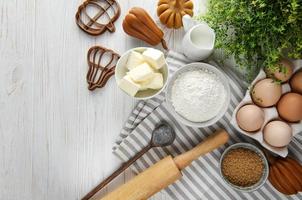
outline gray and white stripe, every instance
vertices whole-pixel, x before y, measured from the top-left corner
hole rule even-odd
[[[230,105],[224,117],[218,122],[212,126],[205,128],[194,128],[185,126],[177,122],[173,115],[169,113],[165,102],[163,93],[152,99],[145,101],[140,101],[132,112],[127,120],[113,149],[114,154],[118,156],[123,161],[127,161],[150,142],[151,132],[157,124],[162,120],[168,121],[175,129],[177,136],[173,145],[163,148],[153,148],[140,159],[131,167],[134,172],[139,173],[167,155],[170,154],[175,156],[192,148],[202,140],[218,129],[224,128],[230,133],[231,139],[227,144],[200,158],[182,172],[184,177],[164,190],[172,199],[187,200],[212,199],[274,199],[278,200],[285,199],[302,199],[302,194],[288,197],[283,195],[274,189],[268,181],[264,187],[254,192],[248,193],[243,193],[236,191],[224,184],[219,174],[219,159],[224,148],[234,143],[242,141],[247,142],[254,142],[249,138],[237,133],[234,128],[230,125],[230,121],[234,108],[241,100],[244,95],[246,88],[241,86],[237,75],[230,68],[224,67],[220,67],[224,72],[228,76],[232,94]],[[167,61],[172,73],[178,68],[189,62],[183,55],[173,52],[168,53]],[[299,137],[294,139],[289,148],[291,154],[302,161],[302,143]],[[209,61],[210,64],[218,66],[214,61]]]

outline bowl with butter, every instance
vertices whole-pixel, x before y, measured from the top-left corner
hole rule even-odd
[[[128,95],[136,99],[148,99],[153,97],[160,93],[164,88],[167,82],[169,72],[165,57],[163,52],[159,50],[153,48],[145,47],[138,47],[129,50],[121,56],[116,66],[115,71],[115,79],[117,84],[120,89]]]

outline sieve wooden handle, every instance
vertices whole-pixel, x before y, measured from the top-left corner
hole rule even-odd
[[[146,200],[153,195],[169,185],[173,183],[177,180],[182,176],[180,171],[175,164],[171,156],[167,156],[167,157],[158,162],[141,173],[126,183],[104,197],[100,200]]]
[[[196,160],[200,156],[212,151],[213,150],[224,144],[228,141],[229,137],[228,133],[224,130],[223,129],[218,131],[217,131],[191,150],[180,155],[175,157],[174,160],[175,163],[178,167],[181,170],[190,165],[192,161]]]
[[[141,157],[152,148],[152,145],[150,144],[144,148],[138,153],[136,155],[126,162],[119,168],[108,177],[104,180],[98,185],[94,188],[81,199],[82,200],[88,200],[90,199],[97,193],[101,190],[113,180],[129,167],[137,160]]]

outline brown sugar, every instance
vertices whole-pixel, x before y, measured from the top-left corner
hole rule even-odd
[[[264,164],[260,156],[255,152],[251,150],[244,148],[236,148],[238,149],[233,149],[228,152],[225,156],[222,162],[222,172],[226,179],[227,179],[233,184],[239,186],[246,187],[251,186],[258,182],[261,178],[263,174],[264,166]]]

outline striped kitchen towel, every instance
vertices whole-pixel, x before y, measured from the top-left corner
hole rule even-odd
[[[188,127],[178,122],[168,110],[164,98],[164,94],[161,94],[149,100],[139,102],[127,120],[113,149],[114,154],[118,156],[123,161],[127,161],[149,143],[151,136],[151,132],[160,121],[165,120],[171,124],[175,130],[177,136],[175,142],[171,146],[163,148],[153,148],[140,159],[131,166],[131,169],[138,173],[152,165],[167,155],[171,155],[175,156],[191,149],[216,130],[223,128],[227,130],[230,135],[230,139],[227,144],[201,157],[192,163],[193,164],[182,171],[183,177],[179,180],[164,190],[172,199],[179,200],[221,199],[227,199],[231,200],[238,199],[263,199],[267,200],[280,199],[302,199],[302,194],[289,196],[285,196],[274,189],[268,181],[262,188],[256,191],[248,193],[244,193],[236,191],[226,185],[220,177],[219,172],[219,159],[224,149],[231,144],[239,142],[254,142],[251,140],[236,132],[230,124],[232,113],[236,106],[241,100],[244,95],[246,88],[242,86],[242,82],[230,67],[220,67],[213,61],[209,61],[209,63],[218,67],[227,74],[231,88],[231,101],[228,110],[222,119],[212,126],[204,128],[196,128]],[[178,68],[189,62],[183,55],[171,51],[166,58],[172,73]],[[302,160],[302,141],[295,138],[291,143],[289,148],[294,157]]]

